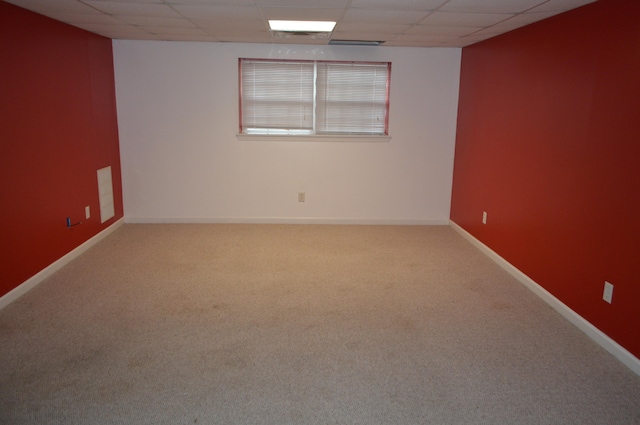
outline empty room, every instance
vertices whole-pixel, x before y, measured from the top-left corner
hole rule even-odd
[[[0,0],[0,424],[640,424],[640,25],[640,1],[619,0]]]

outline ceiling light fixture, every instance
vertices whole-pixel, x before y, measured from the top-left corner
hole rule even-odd
[[[302,32],[306,33],[315,32],[323,32],[328,33],[332,32],[337,22],[327,21],[298,21],[276,20],[269,20],[269,26],[272,31],[293,32]]]

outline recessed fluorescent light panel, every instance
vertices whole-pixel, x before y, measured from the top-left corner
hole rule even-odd
[[[337,22],[327,21],[298,21],[276,20],[269,20],[270,29],[273,31],[296,32],[332,32]]]

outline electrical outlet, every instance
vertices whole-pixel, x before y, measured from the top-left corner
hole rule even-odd
[[[298,192],[298,202],[305,202],[305,192]]]
[[[613,290],[614,288],[613,284],[609,283],[610,282],[605,281],[603,295],[603,300],[610,304],[612,303]]]
[[[482,219],[482,223],[485,224],[487,224],[487,212],[485,211],[483,211]]]
[[[88,219],[89,219],[91,215],[90,212],[90,206],[86,206],[85,209],[85,218]]]

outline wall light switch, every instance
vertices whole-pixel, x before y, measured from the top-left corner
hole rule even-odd
[[[488,212],[484,211],[482,217],[482,222],[483,224],[487,224],[487,213]]]
[[[612,303],[612,298],[614,286],[610,283],[605,281],[604,288],[603,296],[603,300],[610,304]]]
[[[305,202],[305,192],[298,192],[298,202]]]
[[[90,212],[90,206],[86,206],[85,209],[85,218],[88,219],[89,219],[91,215]]]

